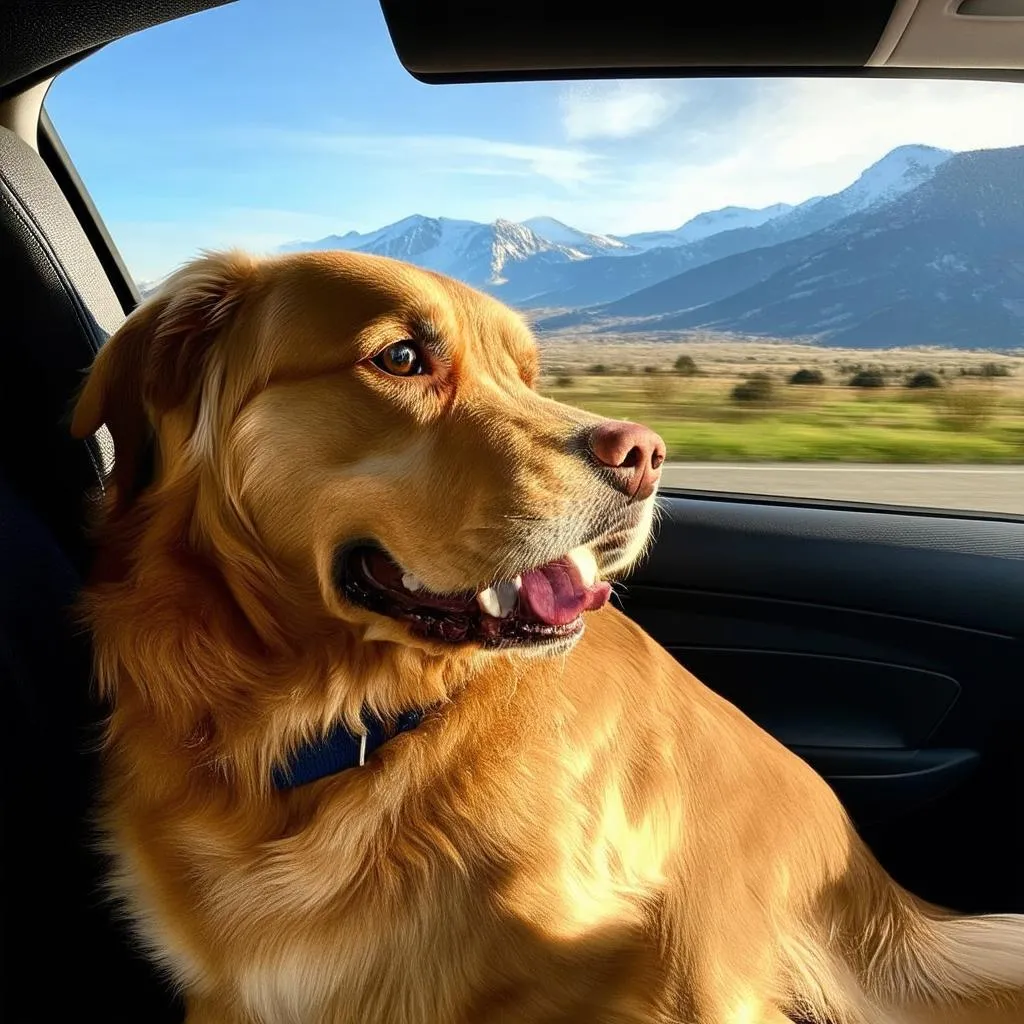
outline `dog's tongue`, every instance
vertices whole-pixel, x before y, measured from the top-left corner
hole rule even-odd
[[[605,604],[610,596],[611,588],[607,582],[599,581],[589,585],[584,582],[578,568],[572,560],[564,558],[526,573],[521,578],[520,598],[524,600],[535,617],[551,625],[565,625],[577,618],[582,612],[594,610]]]

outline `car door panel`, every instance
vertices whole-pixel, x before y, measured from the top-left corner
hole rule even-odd
[[[1024,712],[1024,522],[875,510],[823,507],[673,494],[662,499],[662,520],[651,556],[618,593],[626,610],[691,671],[818,770],[841,798],[861,831],[897,877],[929,898],[963,909],[1024,909],[1018,867],[1024,860],[1021,826],[1013,813],[1022,774],[1018,735]],[[1015,907],[1006,907],[1006,892],[1014,893]]]

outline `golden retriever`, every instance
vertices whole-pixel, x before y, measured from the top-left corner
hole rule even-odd
[[[117,452],[99,529],[95,576],[84,599],[101,694],[111,702],[101,823],[114,863],[111,882],[147,947],[185,994],[189,1024],[572,1022],[774,1024],[792,1019],[858,1024],[1024,1018],[1024,917],[958,918],[921,903],[893,883],[860,841],[829,787],[806,765],[693,677],[608,601],[609,581],[626,572],[648,545],[664,444],[650,430],[588,414],[538,395],[536,346],[522,320],[497,301],[442,276],[383,258],[338,252],[259,259],[231,253],[206,255],[182,269],[134,313],[101,351],[76,405],[72,431],[81,438],[107,423]]]

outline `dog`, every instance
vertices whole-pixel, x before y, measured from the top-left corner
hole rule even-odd
[[[829,786],[803,762],[693,677],[608,600],[610,587],[646,552],[665,444],[645,427],[601,418],[539,395],[537,347],[523,319],[498,301],[443,276],[381,257],[328,251],[262,259],[234,252],[205,254],[175,273],[101,349],[74,407],[72,434],[85,438],[106,422],[117,452],[96,530],[96,563],[81,609],[93,637],[98,691],[110,705],[99,825],[112,861],[110,887],[151,955],[184,994],[188,1024],[434,1024],[576,1022],[614,1024],[910,1024],[1024,1020],[1024,916],[958,917],[919,901],[891,880],[862,843]]]

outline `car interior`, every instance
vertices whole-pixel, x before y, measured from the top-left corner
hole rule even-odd
[[[921,897],[962,912],[1024,912],[1024,832],[1020,814],[1024,771],[1024,516],[670,490],[653,552],[620,595],[625,610],[693,672],[811,764],[833,786],[886,870]],[[84,443],[71,440],[69,407],[99,347],[139,300],[138,292],[42,105],[49,85],[61,71],[124,36],[219,5],[222,0],[162,0],[158,3],[10,0],[0,8],[0,246],[5,296],[0,412],[5,439],[0,460],[0,668],[5,704],[3,1016],[10,1022],[176,1021],[183,1013],[174,995],[137,950],[101,894],[103,859],[90,840],[89,809],[94,795],[102,711],[90,694],[90,648],[71,607],[91,561],[87,529],[92,505],[116,454],[104,432]],[[743,75],[960,77],[1024,82],[1024,4],[1018,0],[890,0],[734,8],[635,1],[627,6],[535,1],[496,5],[461,0],[380,0],[398,61],[423,83]]]

